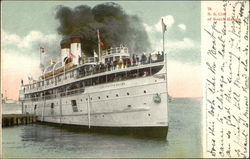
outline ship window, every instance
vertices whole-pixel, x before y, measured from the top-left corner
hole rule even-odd
[[[127,94],[128,95],[129,95],[128,91]]]
[[[119,61],[120,60],[120,56],[115,56],[115,60]]]
[[[37,106],[36,104],[34,107],[34,110],[36,110]]]
[[[91,79],[87,79],[83,82],[85,82],[85,86],[90,86],[91,84]]]
[[[106,97],[109,98],[109,96]]]
[[[114,81],[115,77],[115,74],[109,74],[111,75],[107,75],[107,82],[111,82]]]
[[[119,72],[121,73],[117,73],[116,76],[115,81],[120,81],[125,79],[126,77],[126,72]]]
[[[110,61],[113,61],[113,57],[110,57]]]
[[[142,68],[144,69],[140,69],[139,72],[139,76],[143,76],[144,77],[149,75],[150,73],[150,68]]]
[[[146,90],[144,90],[144,93],[146,93]]]
[[[100,99],[100,97],[97,98]]]
[[[102,83],[106,83],[106,76],[102,76],[100,77],[99,78],[99,83],[101,84]]]
[[[116,98],[117,97],[120,95],[116,94]]]
[[[127,74],[127,78],[130,79],[138,77],[138,73],[137,70],[130,70],[132,71],[128,71]]]
[[[73,112],[78,112],[77,104],[76,100],[71,100],[71,103]]]
[[[151,70],[152,75],[155,74],[160,71],[163,67],[164,66],[154,66],[156,67],[152,67]]]
[[[92,81],[93,85],[95,85],[99,84],[99,78],[97,76],[95,79],[94,77]]]
[[[54,115],[54,103],[51,103],[51,115]]]

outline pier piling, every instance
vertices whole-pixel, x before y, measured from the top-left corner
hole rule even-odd
[[[34,123],[37,121],[37,116],[29,114],[4,114],[6,115],[2,115],[2,127],[7,127],[16,125],[20,125]]]

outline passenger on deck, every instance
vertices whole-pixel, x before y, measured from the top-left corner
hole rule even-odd
[[[136,55],[136,65],[139,65],[139,57],[140,56]]]
[[[147,63],[152,63],[152,56],[153,55],[149,54],[148,61]]]
[[[136,59],[134,53],[132,57],[133,66],[137,65],[136,64]]]
[[[114,68],[113,66],[114,70],[115,70],[117,66],[117,62],[118,63],[116,59],[115,61],[113,61]]]
[[[126,61],[126,66],[129,67],[131,66],[131,59],[129,57]]]
[[[127,59],[123,59],[123,68],[126,68],[127,66]]]
[[[147,58],[144,53],[143,53],[141,57],[141,64],[145,64],[147,59]]]
[[[123,65],[123,60],[121,58],[118,62],[119,69],[121,69]]]
[[[164,59],[164,52],[162,50],[161,54],[162,52],[160,60],[161,61],[165,60]]]
[[[106,70],[109,71],[110,71],[111,64],[109,59],[106,64]]]
[[[143,77],[144,77],[148,76],[148,72],[146,71],[144,71]]]
[[[114,70],[114,64],[112,60],[111,59],[110,66],[111,70]]]

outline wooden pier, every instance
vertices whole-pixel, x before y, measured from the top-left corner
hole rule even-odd
[[[2,127],[6,127],[18,125],[22,125],[26,124],[35,123],[37,120],[37,116],[29,114],[3,114],[2,117]]]

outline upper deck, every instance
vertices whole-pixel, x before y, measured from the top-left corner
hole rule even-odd
[[[73,67],[72,69],[62,73],[56,75],[46,79],[37,81],[31,84],[24,85],[22,90],[24,94],[32,93],[42,91],[56,87],[57,87],[81,80],[87,79],[89,78],[93,78],[105,75],[117,73],[127,71],[138,70],[144,68],[158,66],[164,65],[165,64],[161,61],[157,61],[159,62],[156,62],[141,64],[133,66],[122,68],[111,69],[109,70],[105,68],[103,69],[95,70],[94,66],[99,66],[97,65],[88,65],[84,64],[77,67]],[[86,71],[84,75],[81,71],[89,66],[89,70]]]
[[[164,62],[164,55],[159,53],[147,56],[143,54],[141,57],[133,55],[131,58],[126,47],[121,46],[117,48],[112,48],[103,52],[102,53],[102,57],[99,62],[95,57],[90,57],[82,61],[79,61],[79,65],[74,65],[70,62],[63,66],[61,62],[51,65],[45,69],[44,73],[38,81],[35,81],[29,84],[23,85],[20,91],[20,98],[24,94],[28,94],[45,91],[51,89],[84,80],[103,76],[111,74],[116,74],[120,72],[129,72],[135,70],[139,70],[145,68],[147,68],[164,65],[163,60]],[[148,74],[150,71],[148,69]]]

